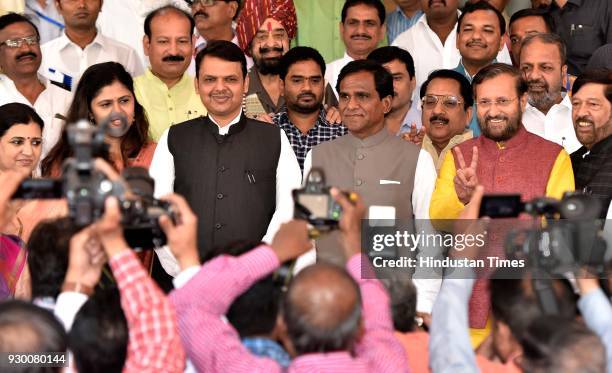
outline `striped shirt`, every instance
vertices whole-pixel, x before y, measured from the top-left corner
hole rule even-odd
[[[418,10],[412,17],[407,17],[398,6],[392,13],[387,14],[387,29],[388,41],[390,45],[396,37],[403,32],[414,25],[420,17],[424,14],[422,10]]]

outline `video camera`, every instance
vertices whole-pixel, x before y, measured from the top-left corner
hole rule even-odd
[[[551,278],[566,278],[574,276],[581,268],[586,267],[601,277],[605,276],[605,257],[607,246],[602,234],[603,224],[599,219],[602,207],[601,200],[581,193],[569,192],[560,200],[549,198],[537,198],[522,204],[520,195],[484,196],[481,206],[481,216],[488,216],[492,218],[517,216],[523,212],[533,216],[533,229],[512,229],[506,237],[504,246],[507,259],[523,259],[531,269],[535,289],[543,311],[549,314],[556,314],[558,310],[551,283]]]
[[[105,199],[111,196],[118,198],[122,216],[122,224],[127,243],[133,248],[148,249],[165,245],[166,238],[158,223],[158,218],[163,215],[167,215],[174,221],[175,215],[170,204],[153,198],[154,182],[149,176],[147,170],[138,167],[126,168],[122,174],[123,178],[130,187],[132,193],[128,193],[122,182],[109,180],[103,173],[95,169],[94,160],[107,152],[108,145],[104,142],[105,134],[125,130],[109,127],[112,121],[121,120],[121,126],[128,127],[127,119],[123,114],[111,115],[96,127],[84,120],[67,126],[68,141],[75,155],[67,159],[62,166],[62,177],[58,179],[28,179],[23,182],[13,196],[14,199],[46,199],[65,198],[68,204],[69,216],[78,227],[84,227],[91,224],[103,215]]]

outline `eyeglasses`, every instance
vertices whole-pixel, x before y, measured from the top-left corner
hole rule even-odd
[[[427,109],[431,109],[435,108],[440,99],[443,106],[447,109],[452,110],[458,107],[458,106],[464,102],[455,96],[449,95],[436,95],[430,94],[424,96],[421,101],[423,107]]]
[[[210,6],[212,6],[219,2],[228,2],[232,0],[185,0],[192,6],[199,3],[201,5],[205,7]]]
[[[5,45],[10,48],[19,48],[22,46],[24,42],[28,45],[31,46],[39,44],[40,38],[37,36],[29,36],[27,37],[11,39],[8,39],[3,42],[0,43],[0,46]]]
[[[518,99],[518,97],[512,98],[513,99],[502,97],[501,97],[494,100],[488,99],[482,99],[477,101],[477,103],[478,107],[484,109],[489,109],[494,103],[496,106],[503,107],[507,107],[513,102]]]

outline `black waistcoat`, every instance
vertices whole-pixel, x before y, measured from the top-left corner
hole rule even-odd
[[[609,136],[593,146],[588,155],[584,156],[588,151],[584,146],[571,154],[571,158],[575,180],[576,191],[583,192],[601,200],[602,205],[602,209],[600,213],[600,218],[605,219],[612,196],[612,136]]]
[[[225,245],[236,240],[261,240],[265,234],[276,207],[276,172],[281,149],[280,130],[274,126],[249,119],[242,115],[239,122],[231,126],[228,135],[218,135],[218,127],[207,117],[201,117],[170,127],[168,138],[169,151],[174,157],[175,172],[174,191],[185,197],[198,218],[198,245],[201,258],[214,247]]]

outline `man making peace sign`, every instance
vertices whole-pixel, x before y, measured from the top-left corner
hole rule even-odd
[[[521,194],[523,201],[545,196],[556,198],[561,198],[564,192],[574,190],[574,178],[570,159],[567,153],[561,146],[526,131],[521,121],[526,102],[526,85],[517,69],[506,64],[492,64],[482,69],[475,77],[472,83],[476,102],[478,122],[482,133],[480,137],[466,141],[454,147],[452,152],[447,153],[440,171],[430,205],[430,219],[456,219],[469,201],[477,185],[483,185],[485,194],[501,194],[508,193]],[[478,281],[475,285],[470,302],[470,327],[478,329],[485,329],[490,304],[487,289],[487,281]],[[496,243],[492,236],[488,246],[503,244],[503,237],[499,237]],[[481,335],[486,336],[486,330],[482,330]],[[472,341],[477,343],[477,337]]]

